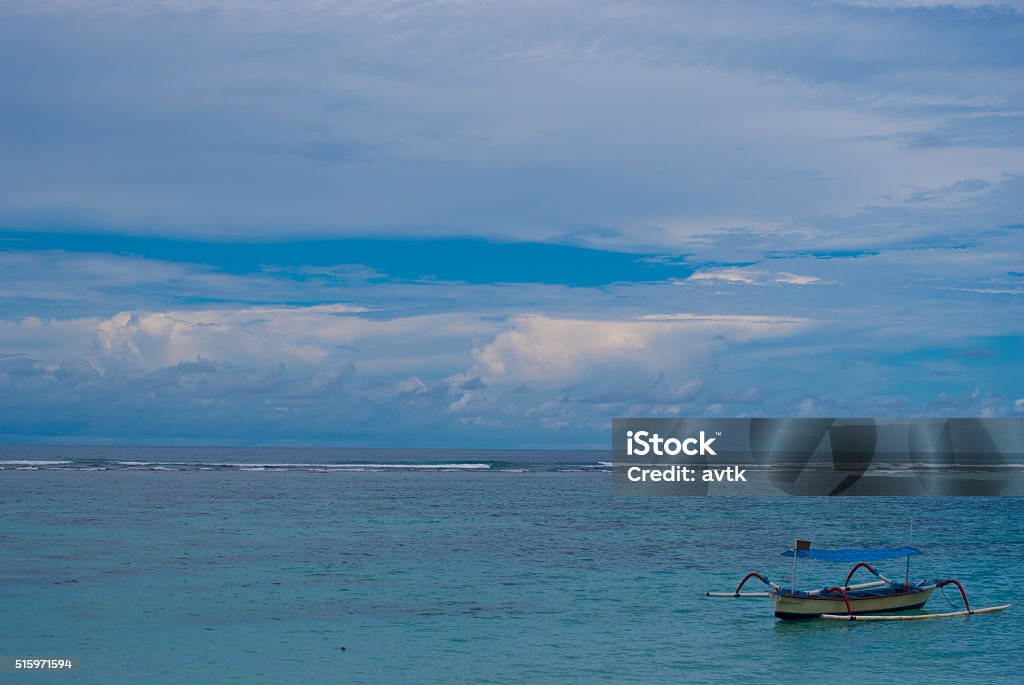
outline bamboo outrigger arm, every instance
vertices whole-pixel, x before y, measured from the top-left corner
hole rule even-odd
[[[822,614],[820,618],[833,620],[868,621],[888,621],[921,620],[972,615],[1002,611],[1012,606],[1012,604],[1007,604],[971,610],[964,610],[952,612],[911,615],[858,615],[836,614]]]
[[[762,575],[756,572],[752,572],[747,574],[739,584],[734,592],[707,592],[705,596],[712,597],[768,597],[772,594],[766,591],[762,592],[741,592],[742,587],[752,578],[756,578],[773,589],[777,591],[781,589],[779,585],[772,582]]]

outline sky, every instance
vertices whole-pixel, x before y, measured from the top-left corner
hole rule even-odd
[[[488,447],[606,447],[612,417],[1024,416],[1024,2],[663,2],[652,0],[455,1],[50,0],[0,3],[0,442]]]

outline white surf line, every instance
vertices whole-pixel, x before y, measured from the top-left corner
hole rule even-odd
[[[72,462],[68,460],[0,460],[0,464],[7,465],[24,465],[28,466],[35,465],[43,466],[48,465],[54,465],[71,464]]]

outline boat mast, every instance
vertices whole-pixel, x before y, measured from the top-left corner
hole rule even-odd
[[[909,586],[909,577],[911,556],[909,553],[906,558],[906,570],[905,585]],[[912,540],[912,535],[914,518],[912,517],[908,534],[908,547],[911,546]]]

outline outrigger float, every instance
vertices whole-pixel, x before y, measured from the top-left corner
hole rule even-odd
[[[794,548],[783,552],[782,556],[793,558],[793,571],[791,587],[784,587],[755,572],[748,573],[733,592],[707,592],[707,597],[770,597],[774,602],[776,618],[787,620],[818,618],[835,620],[884,621],[932,619],[997,612],[1009,608],[1011,604],[972,609],[963,586],[955,579],[922,580],[911,583],[909,579],[910,557],[923,552],[911,546],[875,549],[811,549],[809,541],[797,540]],[[798,558],[830,562],[856,562],[842,585],[807,591],[796,589],[796,563]],[[921,609],[936,590],[947,585],[955,585],[963,599],[964,609],[945,613],[890,615],[885,613]],[[867,562],[893,559],[906,557],[906,576],[903,582],[893,580],[883,575]],[[853,585],[849,585],[854,573],[862,568],[873,574],[879,580]],[[769,591],[755,592],[742,592],[744,586],[750,579],[757,579],[769,587]]]

